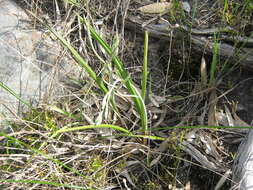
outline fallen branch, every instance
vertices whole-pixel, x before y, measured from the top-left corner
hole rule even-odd
[[[142,21],[136,18],[128,18],[125,22],[125,28],[136,31],[137,32],[142,33],[146,30],[148,31],[150,36],[156,38],[162,39],[168,41],[171,39],[171,33],[174,40],[181,40],[180,37],[184,36],[188,37],[190,41],[193,45],[191,47],[196,51],[202,53],[204,50],[206,54],[212,55],[214,46],[214,42],[212,38],[214,34],[220,34],[219,45],[219,55],[222,60],[228,60],[236,64],[240,64],[244,67],[249,69],[253,69],[253,40],[252,38],[237,36],[231,36],[231,32],[233,35],[235,31],[230,28],[224,28],[202,29],[204,30],[198,29],[190,29],[185,26],[172,26],[168,24],[149,24],[144,27]],[[169,32],[173,30],[173,33]]]

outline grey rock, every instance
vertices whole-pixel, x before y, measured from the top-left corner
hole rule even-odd
[[[30,23],[32,23],[27,14],[11,0],[1,0],[0,3],[0,76],[0,82],[12,89],[14,92],[24,100],[34,105],[50,97],[51,98],[62,93],[63,86],[61,82],[67,76],[66,71],[69,70],[73,70],[66,64],[66,59],[59,56],[60,52],[60,46],[55,42],[53,42],[48,38],[43,37],[43,33],[34,29]],[[20,102],[20,101],[5,90],[0,87],[0,125],[8,118],[11,119],[25,111],[26,106]]]
[[[233,181],[237,183],[234,187],[233,189],[246,190],[253,190],[253,130],[249,130],[249,132],[239,147],[238,150],[236,158],[234,162],[233,171]]]

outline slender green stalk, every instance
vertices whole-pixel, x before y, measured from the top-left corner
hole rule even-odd
[[[141,95],[144,102],[145,102],[146,95],[147,91],[147,86],[148,70],[148,48],[149,38],[148,31],[145,31],[144,49],[144,53],[143,68],[143,74],[141,84],[142,86],[141,91]]]
[[[121,132],[131,135],[134,135],[131,132],[126,129],[123,128],[119,126],[108,124],[102,124],[98,125],[93,125],[81,126],[68,128],[64,128],[57,131],[56,131],[54,136],[56,136],[56,134],[64,133],[66,132],[70,132],[82,130],[92,129],[99,128],[108,128],[120,131]]]
[[[223,12],[223,21],[226,21],[226,14],[228,10],[228,0],[224,0],[223,4],[224,3],[223,7],[224,5]]]
[[[68,128],[64,128],[59,130],[54,133],[54,137],[61,133],[71,132],[83,130],[99,128],[108,128],[113,129],[119,131],[124,133],[122,134],[117,134],[113,136],[126,136],[130,137],[139,138],[155,140],[165,140],[165,138],[156,136],[146,135],[136,135],[132,133],[128,130],[119,126],[108,124],[101,124],[99,125],[93,125],[81,126]]]
[[[215,83],[215,76],[217,68],[215,67],[217,67],[219,46],[216,34],[214,34],[214,41],[213,56],[211,65],[210,74],[210,79],[209,83],[210,85],[214,85]]]
[[[32,109],[33,108],[31,104],[30,104],[24,100],[17,94],[11,89],[2,82],[0,80],[0,87],[4,89],[6,91],[12,95],[21,102],[27,106]]]
[[[148,135],[130,135],[131,137],[140,138],[154,140],[161,140],[162,141],[167,139],[165,138],[156,136]]]

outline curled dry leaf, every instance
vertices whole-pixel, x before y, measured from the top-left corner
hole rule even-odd
[[[205,87],[207,84],[207,75],[206,62],[204,57],[202,57],[201,61],[201,65],[200,69],[201,73],[200,72],[201,76],[201,81],[202,87]]]
[[[234,124],[234,120],[228,107],[225,105],[225,109],[226,117],[228,122],[228,126],[236,126]]]
[[[161,2],[157,3],[154,3],[140,7],[138,10],[142,12],[142,13],[155,14],[163,13],[170,9],[172,7],[172,3],[168,2]]]

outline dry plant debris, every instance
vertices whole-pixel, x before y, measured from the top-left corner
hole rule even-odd
[[[25,7],[39,18],[46,15],[49,23],[70,42],[99,74],[108,86],[110,93],[103,95],[89,77],[80,77],[80,81],[69,81],[71,85],[66,96],[56,101],[54,106],[42,106],[25,114],[21,120],[12,124],[13,132],[6,137],[1,137],[1,160],[0,174],[6,181],[0,187],[7,189],[65,189],[77,187],[96,189],[210,189],[223,186],[228,187],[231,182],[231,176],[226,175],[227,182],[222,176],[231,168],[234,154],[229,148],[234,145],[227,139],[234,138],[235,144],[245,131],[235,128],[204,128],[203,125],[248,126],[236,113],[234,106],[226,106],[222,103],[229,92],[219,88],[226,73],[219,73],[219,68],[214,71],[216,78],[210,79],[210,65],[212,57],[205,55],[205,49],[201,49],[201,56],[195,55],[188,43],[187,38],[181,35],[180,40],[172,38],[173,29],[182,24],[190,22],[191,29],[196,26],[201,29],[221,21],[220,12],[223,11],[225,19],[242,34],[247,35],[247,27],[252,25],[246,22],[250,15],[243,12],[243,8],[234,15],[230,2],[226,9],[219,1],[208,1],[190,6],[192,10],[185,12],[181,4],[177,1],[155,3],[151,1],[144,5],[137,1],[118,1],[114,0],[104,1],[67,1],[31,1],[25,0]],[[149,26],[153,23],[158,24],[162,22],[168,23],[172,30],[166,29],[167,40],[157,45],[159,38],[154,35],[150,41],[150,76],[148,98],[146,102],[149,130],[147,135],[160,137],[167,140],[162,141],[149,138],[143,141],[142,134],[140,130],[140,118],[132,100],[116,71],[115,66],[111,64],[112,59],[90,35],[77,17],[76,13],[89,19],[90,23],[107,42],[111,43],[119,38],[114,53],[124,60],[124,65],[131,74],[135,83],[140,86],[140,79],[143,43],[142,30],[128,22],[130,17],[141,20],[140,27]],[[120,133],[110,128],[98,128],[62,133],[54,136],[54,132],[65,127],[87,126],[98,125],[103,123],[116,125],[131,131],[135,131],[136,138]],[[186,30],[190,37],[195,32],[208,32],[208,41],[213,39],[213,34],[217,32],[212,30]],[[237,16],[241,16],[245,22],[244,26],[238,26]],[[110,96],[116,102],[115,108],[110,103]],[[51,181],[56,183],[44,184],[40,181]],[[155,19],[153,13],[163,13]],[[142,12],[141,17],[135,10]],[[18,180],[27,180],[20,184]],[[201,128],[193,127],[201,124]],[[7,180],[17,180],[16,183]],[[237,2],[238,6],[244,6]],[[216,67],[222,68],[222,64]]]

